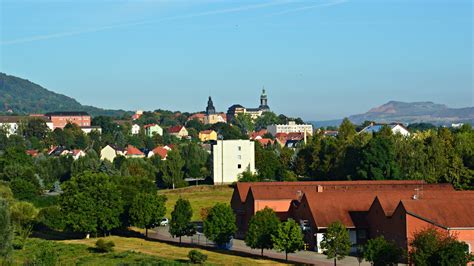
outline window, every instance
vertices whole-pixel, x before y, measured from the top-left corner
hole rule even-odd
[[[237,167],[239,168],[237,169],[239,169],[243,168],[242,167],[241,163],[240,165],[239,163]]]
[[[243,156],[239,155],[237,157],[238,160],[241,160],[243,158],[241,157]]]
[[[238,146],[238,151],[241,151],[241,146]]]

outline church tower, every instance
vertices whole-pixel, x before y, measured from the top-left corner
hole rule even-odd
[[[260,99],[260,104],[259,109],[262,111],[270,111],[270,109],[268,105],[268,100],[266,92],[266,91],[263,87],[262,93]]]
[[[211,96],[209,96],[208,103],[206,109],[206,113],[207,115],[211,115],[216,113],[216,110],[213,104],[213,102]]]

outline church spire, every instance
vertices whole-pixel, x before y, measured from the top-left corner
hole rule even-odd
[[[208,102],[206,110],[206,114],[208,115],[215,114],[216,112],[216,110],[213,104],[213,102],[211,96],[209,96]]]
[[[270,109],[268,105],[268,100],[265,88],[263,86],[262,91],[262,93],[260,99],[260,104],[259,109],[263,111],[269,111]]]

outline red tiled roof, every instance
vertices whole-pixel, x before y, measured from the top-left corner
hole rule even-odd
[[[257,132],[253,132],[250,134],[250,138],[251,140],[255,140],[258,137],[262,137],[269,132],[265,129],[263,129]]]
[[[135,147],[131,145],[128,145],[126,151],[126,155],[145,155],[140,150]]]
[[[203,120],[205,118],[206,114],[202,113],[199,113],[191,115],[188,119],[188,121],[190,121],[194,119]]]
[[[168,133],[179,133],[182,129],[183,128],[185,127],[183,126],[181,126],[177,125],[179,126],[174,126],[169,128],[168,131]]]
[[[332,190],[349,190],[392,189],[396,188],[405,189],[412,191],[415,187],[422,186],[425,188],[429,186],[424,181],[418,180],[382,180],[380,181],[312,181],[290,182],[238,182],[236,186],[236,191],[240,196],[241,202],[244,202],[251,187],[268,187],[268,191],[266,194],[270,195],[275,187],[281,187],[290,194],[295,194],[296,191],[315,191],[318,186],[322,186],[323,191]],[[435,186],[444,189],[453,190],[452,186],[448,184],[440,184]]]
[[[147,128],[152,127],[158,125],[156,124],[152,123],[154,124],[150,124],[144,125],[144,128]]]
[[[451,195],[440,198],[433,199],[409,200],[402,200],[401,204],[408,214],[412,215],[438,226],[446,228],[474,228],[473,209],[474,211],[474,192],[469,192],[471,193],[459,194],[457,196]]]
[[[76,156],[77,155],[81,152],[83,151],[79,149],[73,149],[71,152],[73,156]]]
[[[168,150],[166,149],[162,146],[157,146],[159,147],[154,148],[152,151],[154,155],[158,155],[163,159],[165,159],[167,156]]]
[[[261,139],[257,139],[258,142],[263,146],[271,145],[275,142],[271,139],[267,138],[263,138]]]
[[[33,157],[36,157],[38,154],[38,150],[27,150],[26,153],[27,154]]]

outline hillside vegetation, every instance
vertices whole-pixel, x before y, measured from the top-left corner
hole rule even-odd
[[[11,109],[15,113],[21,114],[38,113],[43,113],[55,111],[84,111],[88,112],[92,115],[122,116],[127,111],[119,110],[109,110],[83,105],[78,102],[74,99],[67,96],[50,91],[37,84],[33,83],[28,80],[5,74],[6,73],[0,73],[0,113],[4,113]]]

